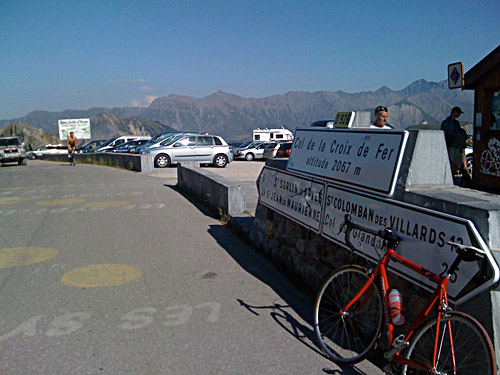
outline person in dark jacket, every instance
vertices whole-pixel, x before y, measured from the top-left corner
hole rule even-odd
[[[468,172],[465,162],[464,154],[466,146],[466,141],[467,137],[464,129],[460,125],[458,119],[463,113],[460,107],[453,107],[450,115],[441,124],[441,129],[444,133],[447,150],[453,175],[456,175],[459,171],[462,175],[462,181],[465,186],[470,186],[471,178]]]

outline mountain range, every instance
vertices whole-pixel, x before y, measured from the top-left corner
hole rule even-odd
[[[412,83],[402,90],[395,91],[385,86],[375,91],[348,93],[340,91],[294,92],[262,98],[247,98],[220,91],[203,98],[174,95],[157,98],[147,107],[116,107],[112,108],[94,107],[87,110],[67,110],[59,112],[33,111],[18,119],[0,120],[0,127],[16,122],[28,124],[54,134],[58,134],[58,119],[90,118],[92,139],[103,139],[122,134],[154,134],[170,131],[190,131],[207,132],[223,136],[227,140],[251,139],[252,130],[258,128],[273,128],[283,126],[291,130],[308,125],[317,120],[334,119],[337,111],[372,111],[377,105],[384,105],[389,107],[389,122],[398,129],[404,129],[409,126],[421,124],[438,125],[448,116],[452,107],[460,106],[465,113],[460,119],[461,122],[473,122],[473,91],[448,90],[447,81],[431,82],[422,79]]]

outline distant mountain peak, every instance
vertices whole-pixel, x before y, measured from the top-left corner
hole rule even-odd
[[[448,90],[446,81],[438,82],[429,82],[424,79],[418,79],[403,89],[395,91],[384,85],[376,91],[349,93],[338,91],[295,91],[258,98],[243,97],[220,90],[202,98],[174,94],[158,98],[151,103],[149,107],[118,107],[110,108],[94,107],[87,110],[67,110],[60,112],[34,111],[19,119],[9,120],[0,120],[0,126],[8,125],[15,121],[34,125],[54,134],[58,134],[57,119],[90,117],[93,138],[105,138],[115,134],[130,133],[139,134],[152,134],[176,129],[178,131],[208,131],[232,140],[250,138],[253,129],[286,125],[290,129],[306,126],[317,120],[334,118],[338,111],[372,111],[378,105],[391,106],[388,122],[400,129],[426,121],[430,124],[439,124],[449,114],[451,107],[457,105],[465,110],[463,121],[472,121],[473,105],[473,93],[469,91]]]

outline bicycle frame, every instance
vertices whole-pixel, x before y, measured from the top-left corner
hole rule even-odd
[[[405,341],[408,341],[430,313],[436,302],[440,301],[438,308],[436,337],[435,339],[433,367],[435,367],[440,329],[441,317],[447,311],[448,303],[446,287],[449,282],[450,275],[439,276],[417,264],[397,254],[394,249],[388,247],[386,252],[370,276],[368,280],[358,293],[340,312],[345,313],[371,286],[377,276],[380,277],[386,323],[390,348],[389,351],[394,349],[393,340],[394,325],[390,319],[389,308],[387,301],[387,292],[390,288],[387,271],[387,265],[392,260],[412,270],[425,277],[437,285],[431,297],[411,325],[405,335]],[[416,361],[408,359],[398,353],[406,348],[404,346],[394,354],[390,361],[431,372],[431,367]],[[363,304],[366,298],[360,303]],[[453,342],[452,337],[449,338]]]

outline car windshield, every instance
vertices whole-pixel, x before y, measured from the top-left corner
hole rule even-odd
[[[161,133],[150,139],[146,144],[149,144],[156,143],[164,139],[173,135],[173,133]]]
[[[239,146],[237,147],[241,148],[245,148],[249,146],[249,145],[253,143],[253,141],[248,141],[243,143]]]
[[[165,146],[167,146],[171,144],[180,138],[184,136],[185,135],[172,135],[163,140],[160,144],[160,145]]]
[[[109,145],[119,138],[119,136],[115,137],[114,137],[108,140],[102,144],[101,143],[101,147],[104,147]]]
[[[16,146],[19,144],[19,140],[16,138],[8,138],[6,139],[0,139],[0,146]]]

